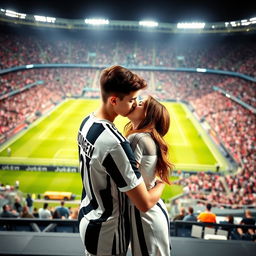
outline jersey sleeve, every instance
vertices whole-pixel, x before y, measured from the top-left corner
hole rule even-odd
[[[133,153],[128,141],[124,141],[116,146],[106,154],[103,160],[102,164],[105,168],[106,171],[114,181],[121,192],[125,192],[130,190],[134,188],[140,184],[143,180],[141,174],[136,166],[136,161]]]

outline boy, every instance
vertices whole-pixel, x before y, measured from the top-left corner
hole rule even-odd
[[[115,255],[124,256],[126,254],[130,238],[129,227],[127,196],[139,210],[145,212],[151,208],[159,199],[162,193],[164,186],[162,182],[158,181],[155,187],[148,191],[139,171],[132,151],[128,142],[119,132],[115,127],[113,123],[114,119],[119,115],[126,116],[134,110],[137,104],[136,100],[140,91],[147,86],[146,81],[124,67],[118,66],[113,66],[104,70],[101,75],[100,81],[102,101],[99,109],[85,118],[82,122],[78,134],[78,138],[80,169],[83,185],[82,198],[79,215],[79,223],[80,235],[85,247],[85,251],[86,255],[102,255],[106,256]]]

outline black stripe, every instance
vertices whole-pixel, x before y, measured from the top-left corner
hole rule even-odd
[[[84,177],[84,159],[82,154],[80,154],[80,158],[81,168],[80,172],[82,181],[83,183]],[[84,186],[83,184],[82,192],[82,196],[81,201],[85,198],[86,194],[84,187]],[[79,148],[79,153],[80,151],[80,146]]]
[[[119,188],[122,188],[127,186],[127,184],[123,177],[122,176],[115,162],[110,154],[108,154],[104,160],[103,162],[103,166],[105,167],[107,172],[111,177]]]
[[[170,237],[170,224],[169,220],[168,215],[165,210],[166,209],[162,209],[164,208],[160,205],[159,201],[156,205],[159,207],[165,216],[167,223],[169,234],[169,239]],[[171,243],[169,243],[170,249],[171,251],[172,248]]]
[[[96,220],[91,220],[88,225],[86,231],[84,241],[84,243],[88,252],[92,254],[97,255],[97,249],[98,245],[99,237],[100,232],[102,223],[100,223]]]
[[[86,138],[93,146],[95,142],[100,135],[105,129],[103,125],[100,123],[93,123],[91,127],[90,128],[87,133]]]
[[[122,237],[121,235],[122,239],[122,252],[124,249],[126,244],[125,239],[125,224],[124,213],[125,207],[124,202],[125,204],[124,199],[124,193],[121,193],[121,202],[122,206],[120,207],[122,207],[121,220],[121,227]]]
[[[87,116],[82,122],[79,129],[80,131],[84,128],[83,127],[89,118],[91,116]]]
[[[124,214],[125,226],[125,233],[126,247],[129,244],[130,240],[130,225],[129,210],[128,198],[126,194],[124,192],[123,194],[125,201],[125,210]]]
[[[115,255],[116,253],[116,235],[115,233],[112,245],[112,255]]]
[[[104,211],[99,220],[104,221],[108,219],[112,214],[113,210],[113,200],[111,192],[111,185],[110,178],[111,177],[107,176],[107,184],[106,189],[100,191],[101,200],[103,204],[105,210]]]
[[[146,243],[144,233],[142,224],[141,217],[139,210],[135,207],[134,206],[135,218],[136,224],[138,236],[140,248],[141,250],[141,255],[145,256],[149,256],[149,254]]]
[[[89,185],[92,197],[91,201],[90,202],[87,206],[82,207],[79,212],[79,218],[78,216],[79,223],[83,217],[91,211],[98,208],[98,203],[96,199],[95,194],[94,194],[92,185],[91,180],[89,168],[90,168],[89,164],[91,159],[86,156],[86,166],[88,177]],[[82,198],[83,200],[83,192],[84,192],[86,196],[86,192],[83,185]],[[85,172],[85,170],[84,168],[82,172]],[[83,164],[83,161],[82,162]]]
[[[131,164],[132,168],[133,169],[135,174],[137,178],[140,178],[141,177],[141,173],[139,171],[137,167],[137,163],[135,159],[134,154],[128,141],[125,141],[120,144]]]
[[[109,124],[106,124],[106,125],[109,129],[115,136],[120,142],[121,144],[121,142],[125,141],[125,139],[118,131],[118,130]]]
[[[166,212],[160,204],[158,201],[156,205],[161,209],[161,210],[165,216],[167,222],[168,228],[169,226],[169,220],[168,216]]]
[[[122,247],[122,240],[121,240],[123,236],[122,227],[122,213],[120,213],[118,223],[118,237],[119,251],[121,251]],[[121,193],[122,192],[118,191],[118,195],[119,209],[122,209],[121,197]]]
[[[98,208],[98,204],[93,190],[91,178],[90,167],[90,157],[89,159],[86,155],[86,165],[88,176],[89,185],[91,193],[92,198],[88,206],[87,206],[88,208],[86,214],[93,209],[97,209]]]

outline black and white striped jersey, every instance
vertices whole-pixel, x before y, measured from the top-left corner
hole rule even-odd
[[[80,169],[83,186],[81,204],[79,214],[79,222],[80,235],[87,251],[92,254],[97,255],[114,255],[126,252],[130,240],[128,208],[128,198],[124,192],[131,190],[140,184],[143,180],[140,173],[137,168],[135,159],[129,143],[120,133],[115,127],[113,123],[106,120],[100,120],[92,114],[83,120],[78,133],[78,140]]]

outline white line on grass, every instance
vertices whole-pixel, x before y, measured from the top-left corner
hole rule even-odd
[[[55,107],[49,110],[49,112],[48,112],[41,117],[36,120],[36,121],[29,125],[27,129],[23,129],[22,131],[15,135],[9,140],[2,144],[0,148],[0,152],[4,151],[4,150],[19,139],[26,133],[33,128],[39,123],[40,123],[46,118],[53,112],[57,109],[67,101],[67,99],[64,100],[64,101],[59,104]]]
[[[182,129],[181,125],[179,125],[179,123],[177,119],[176,114],[171,107],[170,109],[169,107],[169,111],[170,110],[174,121],[176,126],[177,126],[178,129],[180,134],[181,134],[182,140],[183,140],[183,144],[179,143],[177,145],[189,146],[189,144],[187,140],[183,130]]]
[[[64,156],[68,154],[65,154],[65,152],[73,152],[71,153],[76,152],[78,151],[75,149],[60,149],[54,154],[54,158],[56,158],[60,155],[64,154]]]

